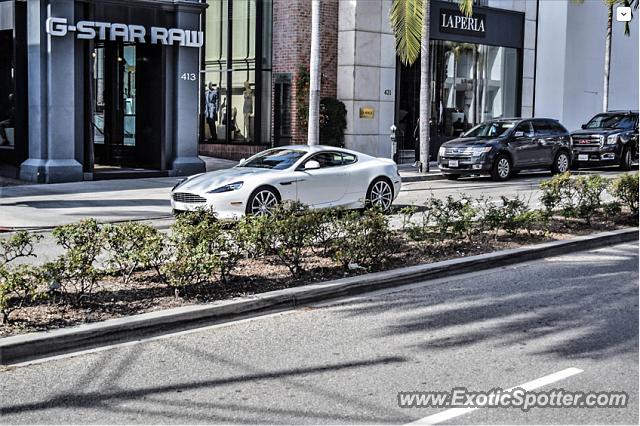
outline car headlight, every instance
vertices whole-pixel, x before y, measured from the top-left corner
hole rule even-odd
[[[446,148],[442,146],[440,148],[439,147],[438,156],[442,156],[441,157],[445,155]]]
[[[484,153],[490,152],[492,148],[489,146],[485,147],[475,147],[471,148],[471,152],[472,156],[479,156],[483,154]]]
[[[609,135],[607,138],[607,145],[615,145],[617,142],[617,138],[618,140],[619,133],[614,133],[616,134]]]
[[[209,193],[221,193],[233,191],[240,189],[243,185],[242,181],[238,182],[236,182],[228,184],[218,188],[217,188],[207,192]]]

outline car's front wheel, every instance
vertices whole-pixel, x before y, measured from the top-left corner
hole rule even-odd
[[[631,169],[632,163],[632,153],[628,146],[624,146],[622,154],[620,161],[620,168],[623,170],[627,171]]]
[[[270,215],[275,207],[279,204],[280,200],[279,194],[276,193],[273,189],[266,187],[262,187],[255,190],[250,196],[247,203],[246,212],[248,214],[258,216]]]
[[[512,173],[512,169],[511,162],[508,156],[500,153],[495,160],[493,165],[491,174],[493,179],[497,181],[503,181],[508,179]]]
[[[368,189],[366,196],[366,207],[370,207],[377,208],[385,212],[389,210],[393,201],[393,189],[390,183],[386,179],[378,178],[372,182]]]
[[[552,174],[561,174],[569,171],[570,167],[570,161],[569,157],[567,153],[561,150],[556,156],[553,164],[551,168]]]

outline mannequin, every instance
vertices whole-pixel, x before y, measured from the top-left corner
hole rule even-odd
[[[249,132],[250,128],[250,117],[253,112],[253,92],[250,87],[250,83],[248,81],[244,81],[244,87],[245,89],[243,93],[244,101],[243,107],[244,123],[244,131],[245,139],[250,140],[250,136]]]
[[[6,119],[0,122],[0,144],[5,146],[10,144],[6,131],[7,128],[12,128],[14,125],[15,110],[14,99],[14,94],[10,93],[8,97],[8,115]]]
[[[230,127],[232,134],[232,139],[235,139],[235,134],[240,131],[237,125],[237,108],[234,106],[231,111],[231,120]],[[223,125],[227,125],[227,112],[226,97],[222,103],[220,111],[221,111],[221,121]]]
[[[217,141],[216,122],[218,121],[219,99],[219,90],[216,84],[210,81],[207,88],[205,91],[205,107],[204,109],[205,119],[209,127],[211,135],[211,141]]]

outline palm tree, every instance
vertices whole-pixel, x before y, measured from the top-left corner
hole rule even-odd
[[[309,105],[308,130],[308,145],[319,145],[320,103],[321,59],[320,42],[320,29],[321,7],[321,0],[312,0],[312,21],[311,42],[310,65],[310,82]]]
[[[635,10],[637,10],[640,2],[640,0],[603,0],[606,6],[608,11],[607,28],[605,46],[604,76],[603,85],[603,110],[604,112],[608,111],[609,97],[609,83],[610,69],[611,51],[612,33],[613,11],[614,7],[620,6],[631,7]],[[625,22],[624,35],[629,36],[630,34],[630,27],[629,22]],[[578,4],[583,4],[585,0],[572,0]]]
[[[390,22],[396,39],[396,52],[405,65],[413,65],[419,56],[421,60],[421,64],[419,113],[420,133],[420,171],[424,173],[429,172],[429,143],[430,93],[429,58],[429,22],[430,0],[393,0],[390,13]],[[461,11],[468,16],[472,15],[473,0],[457,0]]]

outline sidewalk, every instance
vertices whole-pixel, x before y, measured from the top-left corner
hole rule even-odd
[[[102,222],[111,222],[142,219],[158,221],[172,219],[169,200],[171,188],[177,183],[180,177],[162,177],[160,178],[148,178],[76,182],[55,184],[23,184],[14,180],[8,185],[0,186],[0,232],[12,229],[30,229],[49,228],[74,222],[84,217],[93,217]],[[410,165],[400,165],[400,171],[403,182],[414,182],[443,178],[433,163],[431,172],[426,175],[420,174]],[[235,166],[237,162],[215,158],[201,157],[206,164],[207,171],[220,170]]]
[[[402,164],[398,166],[403,183],[426,181],[445,179],[444,178],[437,166],[437,162],[431,160],[429,167],[430,171],[425,174],[418,171],[416,167],[413,166],[413,164]]]

